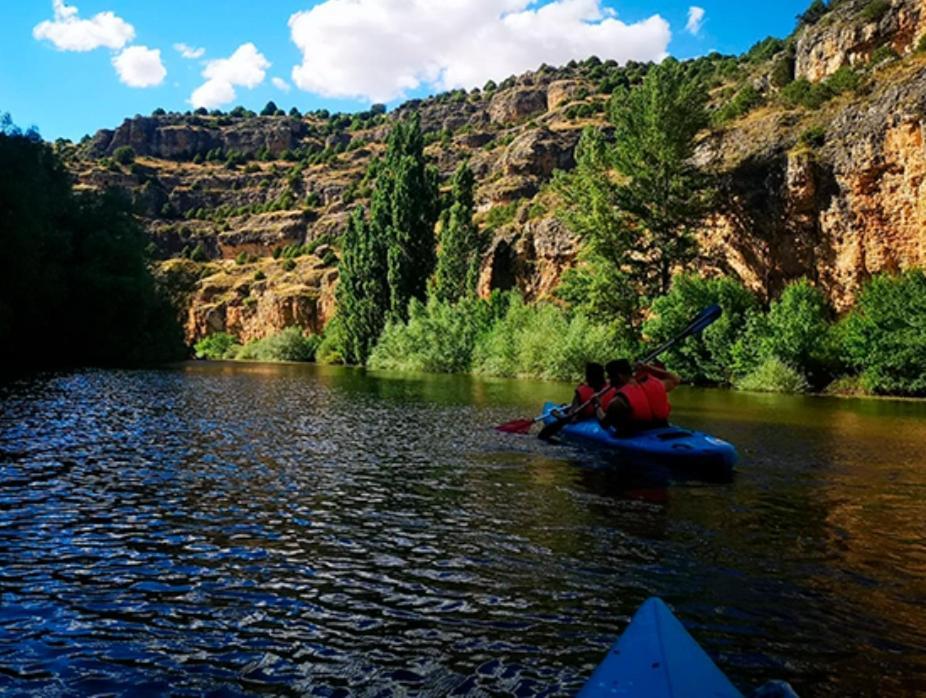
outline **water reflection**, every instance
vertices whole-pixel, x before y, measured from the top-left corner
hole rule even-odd
[[[82,372],[36,376],[0,386],[0,691],[11,694],[157,693],[172,689],[240,694],[467,694],[568,695],[577,688],[638,604],[650,594],[664,595],[737,683],[746,689],[772,677],[789,679],[803,695],[913,694],[926,690],[926,471],[923,467],[926,407],[919,403],[818,400],[688,390],[675,398],[677,420],[735,442],[745,457],[732,484],[669,483],[663,475],[608,467],[587,451],[496,433],[491,425],[533,413],[545,399],[567,400],[570,386],[446,376],[396,376],[322,367],[192,363],[170,371]]]

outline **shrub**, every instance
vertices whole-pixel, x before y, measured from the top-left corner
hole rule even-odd
[[[113,153],[113,157],[116,162],[122,165],[129,165],[133,163],[135,159],[135,152],[132,146],[127,145],[116,148]]]
[[[798,16],[798,20],[799,24],[808,25],[814,24],[827,14],[829,8],[824,0],[813,0],[807,10]]]
[[[233,358],[240,347],[233,336],[224,332],[219,332],[208,335],[194,345],[195,357],[201,359],[216,360],[229,359]]]
[[[711,304],[720,304],[724,314],[699,336],[690,338],[666,354],[665,361],[686,379],[698,383],[730,383],[734,374],[733,348],[741,334],[747,318],[758,310],[758,302],[755,296],[736,280],[726,277],[707,279],[692,274],[676,276],[668,294],[657,299],[652,306],[652,317],[644,324],[644,332],[656,345],[675,336],[701,311]]]
[[[190,253],[190,260],[197,262],[205,262],[208,258],[203,244],[199,241]]]
[[[470,370],[473,351],[478,338],[490,328],[493,320],[491,303],[483,300],[466,300],[455,304],[434,300],[429,301],[426,305],[413,299],[409,306],[409,319],[407,323],[388,323],[374,348],[369,360],[370,367],[379,369],[430,372],[465,372]]]
[[[861,18],[867,22],[879,22],[890,8],[890,3],[886,0],[872,0],[862,9]]]
[[[877,65],[885,61],[892,59],[897,58],[898,54],[894,50],[889,44],[884,44],[873,51],[869,61],[870,65]]]
[[[509,203],[493,207],[486,213],[483,223],[486,230],[491,230],[502,226],[513,221],[519,207],[521,201],[517,200]]]
[[[296,262],[291,258],[286,258],[283,262],[282,267],[284,271],[288,272],[293,271],[296,267]]]
[[[239,360],[266,361],[270,362],[277,361],[308,362],[313,360],[321,340],[318,336],[314,335],[305,336],[301,328],[295,326],[291,326],[278,333],[245,345],[237,351],[235,358]]]
[[[916,51],[918,53],[926,53],[926,35],[922,36],[917,44]]]
[[[242,251],[236,256],[235,261],[236,265],[242,265],[246,264],[249,260],[248,256],[246,252]]]
[[[843,66],[825,80],[825,86],[832,96],[838,95],[847,92],[852,92],[857,91],[861,83],[861,77],[856,71],[847,66]]]
[[[732,354],[735,372],[741,376],[753,372],[773,357],[793,368],[806,377],[814,388],[822,388],[832,379],[839,367],[837,336],[831,326],[832,311],[823,293],[803,278],[789,285],[777,300],[772,303],[767,314],[754,313],[747,321],[745,331],[735,345]]]
[[[884,275],[875,276],[862,290],[856,306],[840,324],[839,335],[844,352],[850,365],[859,372],[862,385],[871,392],[913,395],[926,395],[926,271],[912,270],[896,276]]]
[[[254,274],[253,278],[255,282],[256,281],[262,281],[266,279],[266,274],[261,270],[257,270]]]
[[[346,350],[346,337],[343,325],[339,317],[336,314],[326,325],[322,339],[316,351],[316,362],[323,364],[341,364],[345,363]]]
[[[713,120],[715,124],[721,124],[744,115],[763,102],[762,95],[751,85],[747,85],[736,94],[731,101],[726,104],[716,111],[713,116]]]
[[[478,341],[473,353],[473,370],[478,374],[500,376],[527,376],[550,380],[573,380],[579,378],[587,361],[604,361],[620,355],[635,356],[638,348],[633,342],[623,338],[614,327],[595,323],[581,313],[570,313],[558,306],[548,303],[526,305],[517,294],[508,294],[508,309]]]
[[[805,392],[810,388],[806,379],[798,370],[775,357],[769,357],[764,361],[753,371],[736,382],[736,387],[741,390],[760,392],[797,393]]]
[[[825,127],[819,125],[808,128],[800,134],[800,143],[808,147],[819,147],[825,144],[826,138],[826,132]]]
[[[785,55],[775,60],[771,72],[770,78],[773,85],[780,88],[784,87],[791,83],[794,79],[794,59],[792,55]]]

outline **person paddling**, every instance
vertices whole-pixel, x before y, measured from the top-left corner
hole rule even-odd
[[[629,361],[625,359],[619,359],[608,363],[605,368],[611,387],[597,401],[596,415],[603,426],[612,427],[621,435],[629,435],[650,427],[653,421],[653,416],[648,397],[642,386],[634,377],[634,372]]]
[[[585,381],[576,388],[573,400],[568,413],[573,415],[575,420],[587,419],[595,417],[595,407],[592,401],[594,397],[604,389],[607,385],[604,366],[598,363],[588,362],[585,367]]]
[[[667,370],[662,362],[657,360],[647,364],[638,363],[636,367],[635,380],[641,386],[647,397],[652,415],[652,426],[657,427],[667,426],[671,408],[668,394],[680,385],[681,381],[679,376]]]

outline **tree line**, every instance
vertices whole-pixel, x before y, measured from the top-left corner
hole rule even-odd
[[[148,266],[147,237],[132,215],[131,204],[121,192],[78,192],[73,189],[71,178],[55,151],[34,132],[22,133],[5,114],[0,117],[0,245],[0,351],[6,370],[24,364],[38,366],[134,364],[184,358],[186,351],[174,308],[159,292]]]
[[[670,365],[694,382],[759,390],[926,394],[926,277],[921,270],[876,277],[864,287],[855,310],[839,320],[821,290],[806,280],[796,280],[767,306],[734,278],[704,279],[693,273],[700,255],[694,229],[714,204],[715,186],[710,176],[693,165],[695,137],[709,122],[706,88],[684,65],[670,59],[651,69],[639,85],[618,87],[609,104],[610,130],[587,129],[578,143],[575,170],[556,173],[552,184],[560,202],[557,214],[583,241],[577,264],[563,275],[554,302],[524,303],[517,292],[497,293],[482,301],[476,297],[476,283],[484,242],[473,221],[472,176],[464,164],[455,174],[442,213],[435,177],[424,160],[418,117],[397,125],[378,169],[370,212],[356,210],[343,243],[337,314],[318,350],[318,358],[399,370],[468,371],[493,375],[573,379],[585,361],[643,354],[645,344],[669,338],[706,304],[719,303],[725,310],[724,320],[667,356]]]

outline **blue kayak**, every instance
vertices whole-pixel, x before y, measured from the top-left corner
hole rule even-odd
[[[732,444],[704,433],[673,426],[651,429],[632,436],[617,436],[612,430],[602,427],[597,419],[587,419],[565,425],[559,432],[560,437],[571,442],[605,448],[617,463],[644,467],[661,466],[686,476],[708,479],[724,479],[729,478],[738,459],[737,451]],[[551,424],[557,420],[556,410],[562,409],[562,405],[549,402],[544,405],[543,418],[544,424]]]
[[[630,624],[577,696],[581,698],[598,698],[619,696],[623,698],[743,698],[741,694],[718,668],[661,600],[654,597],[646,601],[635,614]]]

